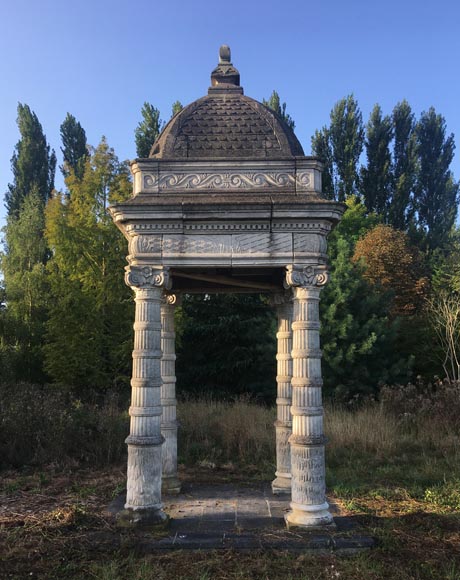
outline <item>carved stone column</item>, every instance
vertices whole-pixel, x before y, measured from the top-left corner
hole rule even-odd
[[[291,328],[292,318],[292,294],[281,294],[274,297],[272,302],[277,308],[278,321],[277,342],[277,400],[277,418],[275,422],[276,438],[276,477],[272,484],[272,490],[274,494],[291,493],[291,458],[289,440],[292,430],[292,419],[290,409],[292,402],[292,389],[291,385],[292,371],[292,332]]]
[[[175,364],[176,357],[175,352],[175,340],[174,317],[175,306],[179,303],[176,295],[171,294],[165,296],[161,309],[161,319],[162,323],[161,336],[161,347],[162,351],[161,368],[162,387],[161,394],[162,415],[161,424],[161,432],[165,440],[162,449],[162,492],[172,494],[179,494],[181,487],[177,474],[177,437],[178,423],[176,417],[176,387]]]
[[[319,307],[320,291],[327,281],[327,273],[324,266],[287,266],[286,285],[293,288],[294,310],[292,327],[293,335],[293,347],[292,352],[293,366],[292,389],[292,434],[290,438],[291,452],[292,492],[291,511],[286,516],[287,525],[307,527],[330,525],[333,521],[325,495],[325,470],[322,393],[321,356],[319,330]]]
[[[120,523],[139,524],[154,524],[164,521],[167,517],[162,510],[161,495],[162,452],[163,437],[161,433],[161,340],[161,318],[160,313],[164,287],[169,287],[169,274],[167,269],[155,269],[151,267],[127,266],[125,282],[134,289],[136,306],[134,329],[135,333],[134,339],[131,406],[129,410],[130,418],[130,434],[126,440],[128,451],[127,495],[125,509],[120,515]]]

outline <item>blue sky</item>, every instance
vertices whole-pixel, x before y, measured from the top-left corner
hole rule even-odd
[[[172,102],[179,99],[184,105],[207,93],[210,72],[217,63],[219,46],[224,43],[231,45],[233,63],[240,71],[245,94],[259,100],[267,98],[276,88],[296,123],[296,132],[306,152],[310,154],[310,139],[315,130],[328,123],[330,110],[339,99],[351,93],[357,98],[366,123],[373,104],[379,103],[388,114],[397,102],[407,99],[417,116],[432,106],[445,117],[448,131],[460,138],[460,4],[457,0],[440,0],[434,3],[406,0],[378,2],[359,0],[216,1],[192,0],[149,1],[67,0],[0,0],[0,119],[0,192],[2,196],[11,180],[10,159],[19,136],[16,124],[17,102],[26,103],[36,112],[49,142],[60,158],[59,126],[70,111],[85,128],[90,145],[97,145],[103,134],[121,159],[135,158],[134,130],[139,121],[142,104],[147,100],[160,109],[163,119],[169,119]],[[458,153],[452,167],[457,180],[460,175]],[[1,203],[0,225],[6,213]],[[62,179],[58,171],[56,182],[62,188]]]

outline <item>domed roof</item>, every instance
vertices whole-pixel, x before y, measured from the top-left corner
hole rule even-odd
[[[183,109],[170,120],[151,149],[150,157],[157,159],[204,159],[208,160],[243,159],[280,159],[304,156],[303,149],[291,128],[272,110],[259,102],[244,95],[239,83],[239,73],[230,61],[230,49],[223,45],[220,50],[220,62],[211,75],[211,85],[207,95],[195,101]]]

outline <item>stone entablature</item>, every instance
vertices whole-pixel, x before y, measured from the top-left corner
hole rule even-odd
[[[273,160],[226,162],[208,162],[198,161],[176,162],[164,160],[148,159],[137,159],[130,164],[134,179],[134,195],[158,193],[217,192],[225,194],[232,192],[257,191],[287,193],[308,193],[321,196],[321,177],[322,165],[317,158],[302,157],[289,160],[271,161]]]

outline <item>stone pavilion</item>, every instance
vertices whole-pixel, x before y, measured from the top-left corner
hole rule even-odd
[[[278,313],[276,472],[272,487],[274,493],[291,493],[291,510],[285,518],[289,526],[316,527],[333,523],[325,495],[325,474],[319,309],[320,292],[328,280],[326,261],[327,235],[342,216],[344,205],[323,198],[321,186],[322,166],[318,159],[306,156],[293,131],[268,107],[244,95],[238,70],[232,65],[228,46],[221,46],[219,63],[212,73],[208,94],[182,109],[170,120],[153,146],[149,157],[131,162],[134,185],[133,198],[110,208],[113,220],[129,242],[125,280],[134,289],[136,306],[129,436],[127,495],[123,517],[133,524],[161,522],[166,517],[162,509],[161,493],[181,490],[177,474],[177,432],[175,378],[174,309],[182,295],[194,293],[239,292],[268,294]]]

